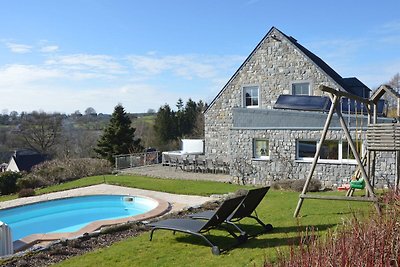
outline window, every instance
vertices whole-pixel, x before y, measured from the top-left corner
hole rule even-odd
[[[334,160],[338,160],[339,158],[339,141],[335,140],[325,140],[321,148],[320,158],[323,159]]]
[[[342,141],[342,159],[345,160],[355,160],[354,154],[353,153],[348,142],[346,141]],[[354,144],[356,145],[356,149],[360,155],[363,151],[363,146],[361,141],[360,141],[355,142],[354,140]]]
[[[269,157],[269,141],[265,139],[254,139],[253,142],[253,158],[258,159],[268,159]]]
[[[292,95],[310,95],[310,83],[306,82],[304,83],[293,83],[292,86]]]
[[[258,86],[245,86],[247,87],[243,87],[243,106],[249,108],[254,107],[258,107],[259,105],[259,90]]]
[[[315,141],[307,141],[299,140],[298,143],[298,149],[297,158],[299,159],[308,158],[312,158],[315,156],[316,150],[316,146],[317,142]]]
[[[319,158],[321,161],[343,163],[341,162],[351,163],[355,163],[355,158],[349,146],[347,141],[333,140],[325,140],[322,145]],[[297,153],[296,158],[299,160],[312,160],[314,157],[316,152],[318,141],[301,140],[297,140]],[[363,149],[361,141],[357,141],[357,150],[361,153]]]

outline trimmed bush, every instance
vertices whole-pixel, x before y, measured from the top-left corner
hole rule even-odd
[[[283,180],[278,180],[273,183],[272,186],[274,189],[281,190],[290,190],[291,188],[291,184],[292,184],[294,180],[288,179],[281,179]]]
[[[284,180],[279,180],[274,182],[272,185],[273,188],[279,190],[292,190],[297,192],[301,192],[304,186],[306,180],[304,179],[298,179],[294,180],[290,179],[282,179]],[[308,189],[309,192],[317,192],[317,191],[321,190],[322,185],[320,181],[315,179],[311,179],[310,182]]]
[[[292,184],[291,183],[291,188],[293,191],[300,192],[303,190],[304,185],[306,181],[306,179],[300,179],[298,180],[294,180]],[[311,192],[317,192],[321,189],[322,185],[320,181],[315,179],[311,179],[308,187],[308,191]]]
[[[30,188],[36,188],[46,186],[46,183],[41,178],[36,176],[32,176],[28,175],[29,176],[23,177],[17,180],[17,186],[20,190]]]
[[[3,195],[11,194],[17,192],[18,187],[17,186],[16,184],[18,179],[22,177],[22,174],[14,172],[9,171],[0,174],[0,193]]]
[[[45,162],[34,167],[31,172],[24,181],[21,181],[21,188],[37,187],[45,185],[48,186],[78,179],[84,177],[111,173],[112,170],[111,165],[107,160],[101,159],[84,158],[80,159],[64,159],[62,160],[58,159]]]
[[[18,196],[19,198],[33,196],[36,194],[34,190],[35,189],[30,188],[27,188],[20,190],[18,194]]]

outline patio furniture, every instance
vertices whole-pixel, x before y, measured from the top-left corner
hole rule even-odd
[[[218,172],[226,174],[229,173],[229,164],[227,159],[221,158],[216,158],[214,162],[214,169],[217,174]]]
[[[244,196],[240,196],[238,197],[232,198],[224,201],[221,205],[208,220],[197,220],[188,218],[186,219],[169,219],[149,224],[150,227],[152,227],[150,234],[150,241],[152,240],[153,234],[155,230],[161,229],[166,230],[170,230],[174,232],[180,232],[189,234],[194,235],[200,237],[207,242],[207,244],[211,246],[213,255],[219,255],[220,251],[218,247],[214,244],[205,236],[202,234],[216,228],[222,228],[226,230],[234,237],[240,242],[242,239],[238,236],[230,229],[223,225],[224,222],[233,211],[237,208],[244,198]]]
[[[195,160],[195,171],[197,172],[201,172],[203,173],[207,171],[206,166],[206,160],[204,156],[197,156]]]
[[[173,167],[177,168],[178,162],[178,157],[174,155],[164,155],[167,156],[169,159],[169,165],[167,166],[172,167]]]
[[[215,173],[215,169],[214,160],[207,158],[205,160],[205,166],[206,172],[213,173]]]
[[[188,167],[188,162],[186,158],[187,157],[181,156],[177,156],[177,160],[176,169],[181,168],[181,170],[186,171]]]
[[[240,232],[241,236],[246,236],[246,232],[241,229],[236,223],[246,217],[253,218],[263,227],[265,232],[271,231],[274,227],[270,224],[266,224],[259,219],[255,211],[255,210],[271,187],[268,186],[266,187],[249,190],[245,197],[237,209],[231,214],[226,218],[225,222],[233,226]],[[209,210],[211,211],[206,211],[190,215],[188,216],[194,219],[203,219],[208,220],[214,216],[215,216],[216,211]]]

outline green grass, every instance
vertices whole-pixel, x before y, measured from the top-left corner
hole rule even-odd
[[[150,243],[148,233],[115,244],[110,247],[99,250],[63,262],[58,266],[186,266],[190,265],[197,266],[261,266],[265,258],[274,261],[277,249],[288,250],[288,244],[298,244],[298,232],[311,225],[319,229],[322,233],[330,229],[334,229],[344,216],[348,216],[360,209],[365,211],[370,210],[369,204],[325,201],[306,200],[302,211],[303,217],[296,219],[292,217],[294,209],[298,199],[298,193],[290,192],[270,191],[257,210],[264,222],[274,224],[274,232],[261,235],[238,247],[230,249],[233,238],[227,236],[226,232],[218,231],[211,231],[211,239],[223,249],[228,249],[228,251],[219,256],[212,255],[210,248],[199,238],[178,233],[174,236],[171,231],[156,231],[153,239]],[[250,232],[257,231],[261,229],[250,219],[245,219],[242,226]]]
[[[185,266],[189,265],[198,266],[261,266],[265,258],[274,262],[277,250],[287,250],[289,244],[298,244],[299,231],[304,230],[308,226],[315,226],[321,235],[329,229],[334,229],[346,216],[350,216],[354,213],[371,212],[371,204],[367,203],[336,201],[305,200],[301,211],[302,217],[295,220],[292,216],[298,200],[299,193],[291,192],[270,190],[257,210],[259,216],[264,222],[273,224],[275,230],[271,233],[263,234],[238,247],[232,248],[231,244],[235,241],[223,231],[211,231],[209,238],[226,251],[219,256],[212,255],[210,248],[199,238],[179,233],[174,235],[169,231],[156,231],[152,243],[148,239],[148,233],[116,243],[111,246],[77,257],[72,258],[61,263],[57,266]],[[46,193],[106,182],[112,184],[173,193],[183,194],[204,195],[217,194],[235,191],[243,186],[220,183],[215,182],[159,179],[137,176],[109,176],[89,177],[60,185],[38,190],[38,193]],[[262,229],[250,219],[244,219],[241,224],[249,233]],[[331,192],[323,194],[343,195],[345,193]]]
[[[185,266],[189,265],[198,266],[261,266],[265,258],[274,262],[277,250],[287,250],[289,245],[298,243],[299,231],[303,230],[308,226],[315,226],[323,234],[329,229],[334,229],[346,216],[350,216],[355,212],[359,213],[371,211],[371,204],[367,203],[331,201],[305,200],[301,213],[303,217],[296,219],[292,218],[298,199],[298,193],[271,190],[257,210],[258,214],[263,221],[274,225],[274,232],[261,235],[236,248],[231,248],[233,239],[222,231],[212,231],[210,239],[227,251],[219,256],[212,255],[209,247],[199,238],[178,233],[174,235],[169,231],[156,231],[152,243],[148,239],[150,234],[146,233],[137,237],[128,239],[105,248],[77,257],[72,258],[59,264],[59,266]],[[207,195],[211,193],[219,193],[236,191],[240,186],[219,183],[173,180],[165,180],[140,177],[121,176],[117,177],[107,176],[105,180],[109,183],[162,191],[186,194]],[[242,221],[243,227],[249,232],[262,230],[250,218]],[[102,177],[91,177],[85,179],[92,179],[98,181]],[[330,192],[325,194],[343,194],[345,193]]]
[[[141,176],[127,175],[116,176],[112,175],[104,175],[102,176],[92,176],[69,182],[36,190],[37,195],[60,191],[87,186],[104,183],[123,186],[171,193],[182,194],[206,196],[213,194],[222,194],[228,192],[233,192],[241,188],[246,188],[243,186],[206,181],[177,180],[171,179],[160,179]],[[17,198],[16,194],[12,195],[0,196],[0,201],[5,201]]]

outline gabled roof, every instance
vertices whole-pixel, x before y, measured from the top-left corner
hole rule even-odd
[[[277,37],[272,34],[274,31],[278,31],[283,36],[302,53],[308,58],[321,70],[335,82],[338,86],[340,88],[350,93],[356,92],[353,87],[348,85],[356,82],[352,79],[355,79],[359,82],[358,85],[362,84],[364,86],[369,90],[371,90],[356,78],[347,78],[351,80],[348,80],[343,78],[334,70],[326,63],[320,58],[300,44],[299,44],[295,38],[288,36],[275,27],[272,27],[268,32],[257,45],[255,48],[237,70],[214,99],[211,102],[205,111],[206,112],[214,103],[223,92],[225,89],[236,76],[243,67],[250,59],[253,55],[258,49],[266,38],[271,37],[275,39]]]
[[[370,89],[363,83],[358,79],[355,77],[351,77],[347,78],[343,78],[343,80],[346,86],[346,91],[347,91],[352,94],[360,96],[367,98],[369,97],[369,93],[373,90]]]
[[[288,36],[279,30],[275,28],[278,31],[284,36],[295,46],[306,56],[312,61],[324,72],[335,81],[338,85],[344,89],[346,89],[346,85],[344,82],[342,77],[326,63],[320,58],[300,44],[298,43],[296,39],[291,36]]]
[[[47,159],[47,156],[30,150],[20,150],[15,152],[15,153],[12,157],[18,167],[19,171],[25,171],[29,172],[32,168],[34,166],[39,164],[43,162]]]
[[[370,100],[376,103],[385,93],[387,93],[397,100],[399,100],[400,98],[400,94],[393,89],[390,85],[381,85],[374,93],[370,98]]]

